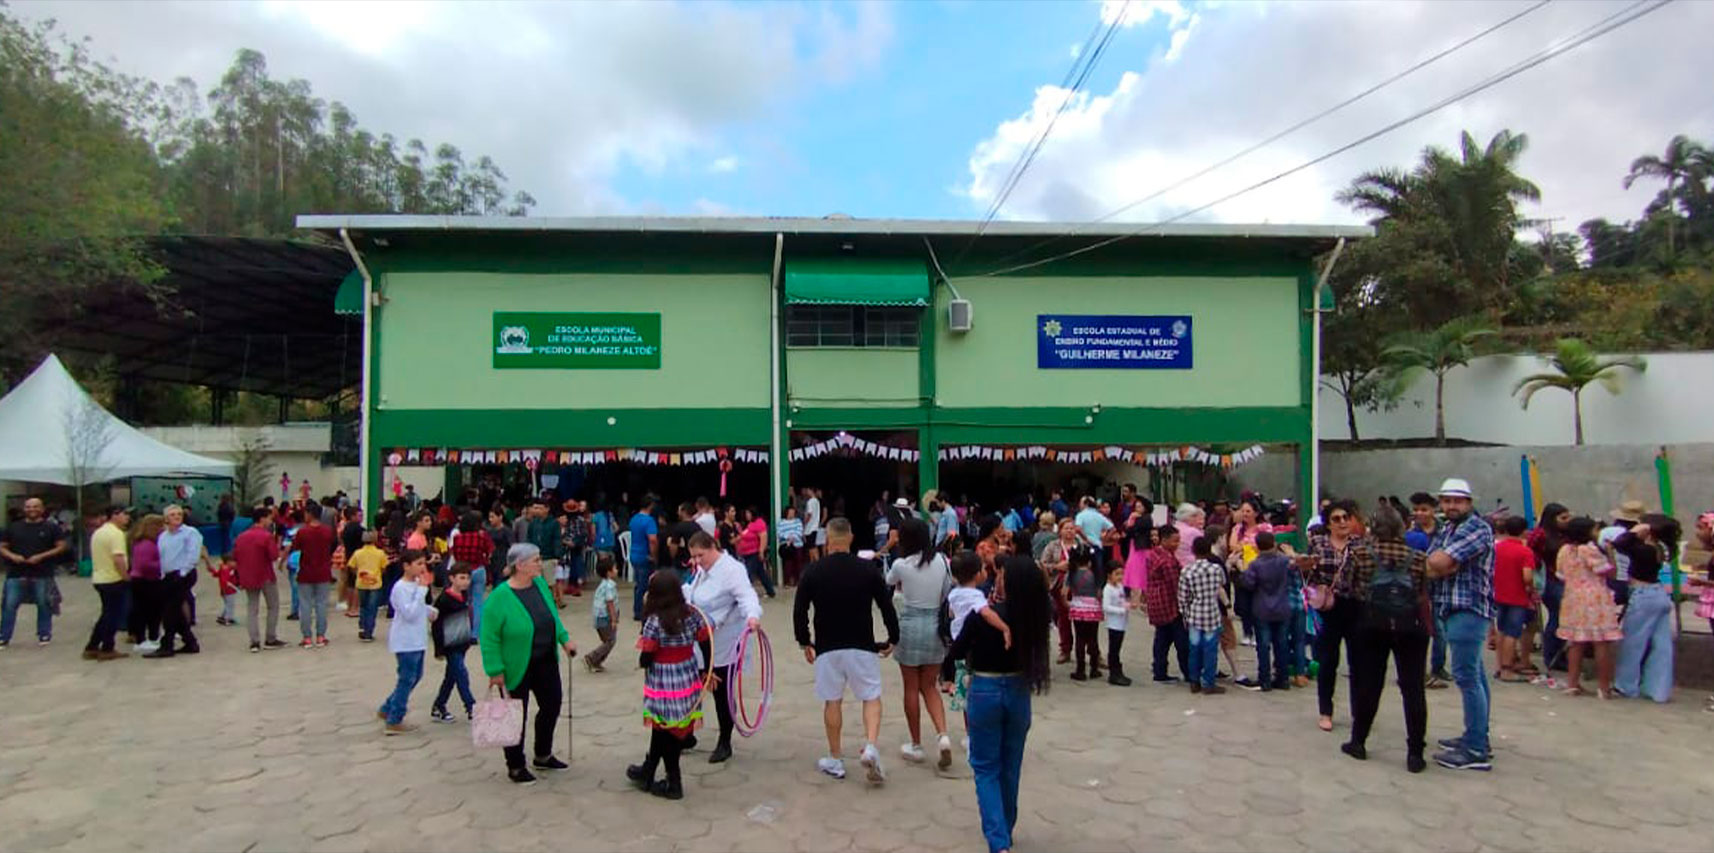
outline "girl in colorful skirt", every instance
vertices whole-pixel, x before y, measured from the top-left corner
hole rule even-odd
[[[683,798],[679,756],[702,719],[701,696],[708,686],[694,654],[700,649],[702,661],[712,660],[710,628],[700,613],[685,602],[682,584],[676,571],[656,570],[650,578],[644,606],[644,625],[637,646],[640,653],[639,664],[645,671],[643,720],[651,729],[651,742],[644,763],[627,767],[627,777],[640,789],[659,797],[675,800]],[[665,765],[665,779],[657,781],[654,774],[659,764]]]
[[[1066,586],[1069,599],[1069,614],[1074,634],[1075,669],[1070,678],[1075,681],[1102,678],[1100,660],[1099,631],[1103,617],[1100,595],[1104,582],[1094,568],[1092,550],[1078,546],[1069,553],[1070,570]]]

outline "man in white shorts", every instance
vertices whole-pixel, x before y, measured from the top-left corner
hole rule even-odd
[[[891,592],[878,565],[851,553],[852,533],[849,522],[838,517],[827,524],[827,556],[808,567],[799,586],[794,605],[794,632],[808,662],[814,666],[816,696],[824,702],[824,718],[830,753],[818,761],[818,769],[836,779],[846,776],[841,747],[842,703],[847,685],[862,703],[866,743],[859,758],[872,785],[885,781],[877,746],[882,710],[879,659],[890,655],[899,638],[899,626]],[[884,644],[875,643],[871,605],[879,608],[888,637]],[[811,609],[814,629],[812,642]]]

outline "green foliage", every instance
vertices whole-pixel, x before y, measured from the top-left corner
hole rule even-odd
[[[1384,371],[1389,380],[1388,395],[1395,398],[1403,394],[1410,382],[1423,372],[1431,373],[1435,382],[1435,439],[1442,443],[1445,439],[1444,384],[1446,374],[1456,367],[1465,365],[1479,354],[1478,346],[1498,333],[1482,317],[1465,317],[1449,320],[1433,330],[1403,332],[1391,338],[1380,354]]]
[[[1581,413],[1581,396],[1583,389],[1592,383],[1599,383],[1614,395],[1620,391],[1619,370],[1630,369],[1640,372],[1646,370],[1646,360],[1635,355],[1606,359],[1601,358],[1583,341],[1571,338],[1558,340],[1550,363],[1555,372],[1535,374],[1525,377],[1517,383],[1512,393],[1521,396],[1522,406],[1526,409],[1536,392],[1554,387],[1568,392],[1573,396],[1575,441],[1578,446],[1584,443],[1583,423]]]

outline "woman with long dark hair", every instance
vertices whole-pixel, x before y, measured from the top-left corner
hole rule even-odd
[[[1636,525],[1613,542],[1614,551],[1630,557],[1630,594],[1621,625],[1624,636],[1619,646],[1614,687],[1618,694],[1629,697],[1645,696],[1659,702],[1668,702],[1672,692],[1674,651],[1670,567],[1675,556],[1682,529],[1677,521],[1664,515],[1648,514]],[[1668,575],[1663,582],[1663,565]]]
[[[1558,637],[1559,615],[1565,587],[1555,570],[1558,552],[1564,543],[1564,527],[1573,517],[1568,508],[1558,503],[1548,503],[1543,507],[1540,524],[1527,537],[1526,542],[1535,554],[1544,578],[1542,600],[1546,613],[1541,642],[1544,673],[1556,668],[1564,670],[1563,655],[1567,644]]]
[[[1030,557],[1018,556],[1005,560],[995,584],[994,609],[1011,631],[1011,643],[1008,648],[1003,634],[983,620],[969,620],[942,665],[942,690],[949,690],[957,662],[964,661],[972,675],[966,711],[970,735],[970,761],[974,774],[983,833],[991,853],[1002,853],[1012,848],[1022,763],[1031,720],[1031,696],[1045,692],[1049,683],[1048,649],[1052,611],[1045,576]]]
[[[899,590],[902,599],[898,608],[900,643],[893,656],[899,665],[903,687],[902,697],[910,739],[900,750],[906,761],[921,762],[925,759],[921,736],[921,712],[925,707],[935,730],[939,769],[948,770],[952,761],[951,741],[947,733],[945,710],[937,688],[936,674],[948,652],[939,630],[942,605],[954,585],[947,561],[934,547],[926,522],[907,516],[898,530],[898,554],[886,573],[886,584]]]

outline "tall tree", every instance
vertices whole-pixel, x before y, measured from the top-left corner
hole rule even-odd
[[[1620,389],[1619,370],[1630,369],[1640,372],[1646,370],[1646,360],[1636,356],[1600,358],[1581,339],[1560,339],[1550,363],[1555,372],[1532,374],[1519,381],[1512,392],[1521,396],[1522,407],[1526,409],[1536,393],[1547,388],[1558,388],[1570,393],[1573,399],[1575,444],[1581,446],[1584,442],[1584,432],[1581,408],[1581,394],[1588,385],[1598,382],[1612,394],[1617,394]]]
[[[1496,335],[1497,331],[1478,316],[1453,319],[1428,332],[1409,332],[1393,337],[1382,351],[1392,383],[1393,394],[1400,394],[1422,371],[1432,374],[1435,385],[1435,441],[1443,445],[1446,439],[1444,393],[1446,375],[1454,368],[1468,364],[1477,354],[1477,348],[1481,342]]]
[[[1707,152],[1682,133],[1670,139],[1662,156],[1646,155],[1635,159],[1622,183],[1627,190],[1639,179],[1663,180],[1667,185],[1657,200],[1658,207],[1667,218],[1667,247],[1669,258],[1675,255],[1676,208],[1680,188],[1692,183],[1702,187],[1697,173],[1699,163],[1707,157]]]

